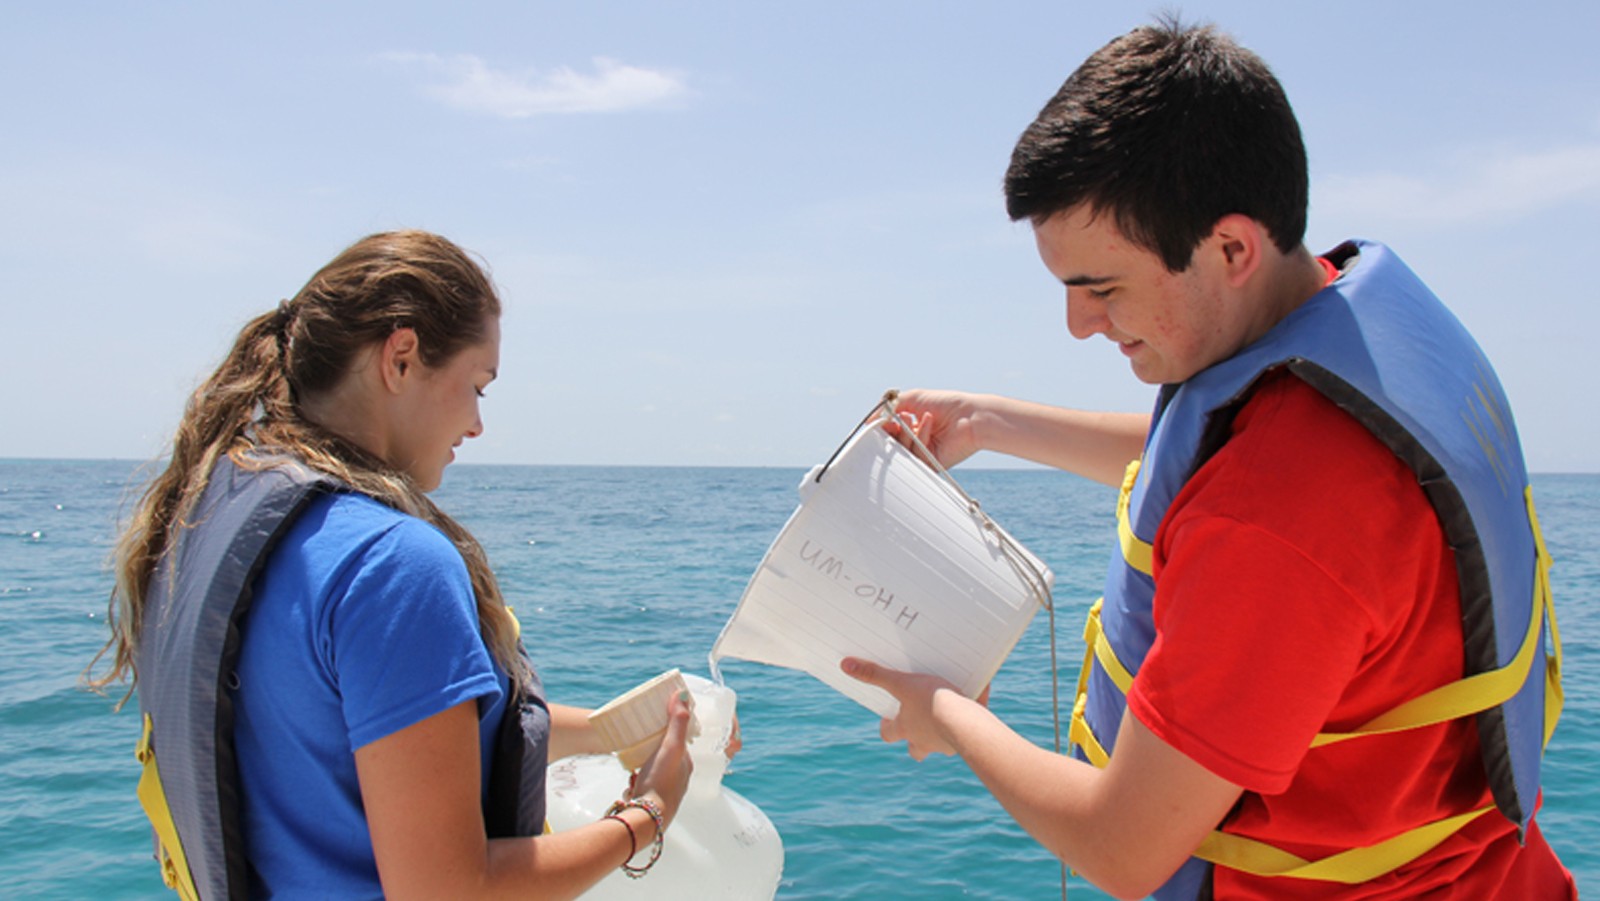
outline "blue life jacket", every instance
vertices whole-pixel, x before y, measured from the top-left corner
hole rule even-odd
[[[1363,242],[1343,245],[1329,257],[1355,264],[1242,352],[1160,392],[1142,459],[1131,464],[1118,504],[1120,545],[1112,556],[1103,599],[1091,611],[1086,656],[1070,733],[1077,756],[1104,767],[1125,709],[1127,689],[1153,642],[1151,544],[1174,496],[1228,437],[1234,416],[1263,374],[1285,368],[1355,418],[1410,467],[1435,511],[1458,567],[1467,677],[1398,706],[1352,733],[1320,734],[1312,746],[1475,715],[1493,805],[1412,830],[1373,848],[1352,850],[1321,861],[1305,861],[1261,843],[1215,831],[1155,898],[1206,897],[1212,863],[1265,875],[1359,883],[1374,878],[1424,854],[1462,826],[1494,807],[1524,830],[1537,804],[1541,753],[1560,709],[1559,642],[1549,601],[1548,564],[1510,407],[1490,364],[1466,330],[1405,264],[1383,245]],[[1553,648],[1542,668],[1531,664],[1545,649],[1544,627],[1548,620]]]
[[[352,489],[291,459],[273,459],[265,469],[242,468],[224,456],[212,470],[208,484],[174,547],[157,563],[148,589],[135,658],[143,733],[136,752],[143,766],[138,795],[155,831],[156,853],[166,884],[188,901],[247,898],[249,884],[233,738],[233,699],[242,623],[252,600],[254,583],[276,545],[300,513],[320,494]],[[543,829],[549,717],[537,677],[527,692],[507,705],[496,739],[485,817],[489,836],[534,835]]]

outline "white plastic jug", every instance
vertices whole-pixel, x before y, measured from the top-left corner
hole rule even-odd
[[[783,867],[783,844],[777,829],[758,807],[721,783],[728,764],[725,752],[733,733],[736,693],[694,674],[682,674],[692,696],[700,733],[688,746],[695,767],[682,804],[665,837],[660,859],[644,878],[632,879],[618,869],[584,895],[584,899],[649,899],[657,901],[758,901],[775,897]],[[581,755],[552,762],[547,775],[548,821],[557,833],[596,821],[626,791],[629,774],[614,755]],[[639,865],[647,858],[642,852],[634,861]]]

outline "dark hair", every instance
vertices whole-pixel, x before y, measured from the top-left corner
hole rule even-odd
[[[490,320],[502,312],[498,295],[484,270],[462,249],[443,237],[422,231],[397,231],[371,235],[350,246],[316,273],[295,297],[248,321],[220,366],[190,397],[164,471],[150,483],[117,541],[117,581],[110,606],[111,639],[101,653],[114,653],[109,673],[88,683],[97,689],[124,677],[138,681],[133,662],[152,574],[184,530],[194,527],[189,517],[218,459],[225,454],[241,467],[258,469],[275,464],[252,451],[286,454],[388,505],[434,524],[452,540],[467,566],[476,594],[481,633],[489,650],[520,688],[530,674],[496,581],[481,546],[469,532],[440,510],[407,475],[301,416],[298,401],[334,388],[354,367],[358,357],[401,327],[415,330],[422,362],[432,369],[485,338]]]
[[[1036,223],[1086,203],[1095,214],[1111,214],[1120,233],[1134,244],[1159,255],[1170,272],[1186,270],[1195,248],[1222,216],[1238,213],[1260,221],[1281,251],[1291,252],[1304,236],[1308,195],[1307,159],[1299,127],[1281,85],[1261,58],[1210,26],[1184,26],[1169,17],[1114,40],[1093,54],[1072,74],[1018,140],[1005,179],[1007,210],[1013,221],[1027,218]]]

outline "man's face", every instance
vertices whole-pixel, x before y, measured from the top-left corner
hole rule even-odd
[[[1043,264],[1067,287],[1067,323],[1069,332],[1079,340],[1100,334],[1118,344],[1137,378],[1149,384],[1177,383],[1230,356],[1256,337],[1249,312],[1229,287],[1214,234],[1201,243],[1186,271],[1170,273],[1156,254],[1132,244],[1121,235],[1110,215],[1096,216],[1082,204],[1034,226],[1036,241]]]

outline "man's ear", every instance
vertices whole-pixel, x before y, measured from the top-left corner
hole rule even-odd
[[[1207,242],[1221,265],[1228,285],[1236,288],[1246,284],[1261,267],[1269,240],[1264,226],[1253,218],[1240,214],[1228,214],[1217,221]]]
[[[416,373],[421,364],[419,339],[413,328],[401,327],[392,332],[379,348],[379,370],[385,388],[392,393],[398,393],[407,377]]]

